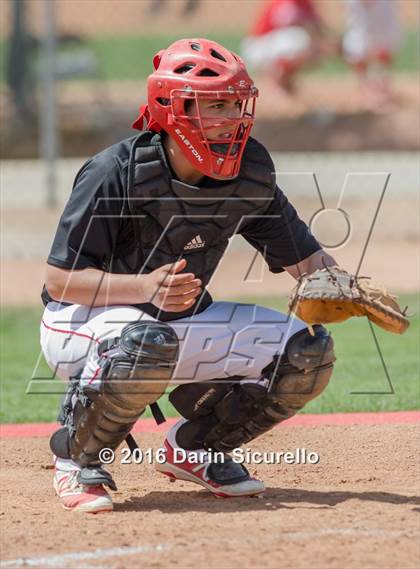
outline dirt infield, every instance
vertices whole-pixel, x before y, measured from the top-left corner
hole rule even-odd
[[[299,447],[319,454],[320,462],[312,465],[248,464],[252,474],[265,480],[268,489],[262,498],[217,499],[192,484],[181,482],[170,484],[166,478],[155,473],[152,465],[115,465],[111,468],[120,489],[114,494],[115,512],[92,517],[63,511],[55,498],[51,483],[52,474],[47,439],[8,439],[1,442],[1,483],[3,494],[1,510],[2,566],[135,568],[197,567],[322,568],[416,568],[419,564],[420,504],[418,470],[419,425],[378,425],[326,426],[313,427],[285,426],[266,434],[249,447],[255,451],[294,451]],[[162,434],[144,433],[139,438],[142,448],[158,447],[162,440]]]

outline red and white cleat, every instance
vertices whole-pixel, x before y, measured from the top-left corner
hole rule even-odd
[[[252,478],[244,466],[233,461],[230,456],[224,454],[224,460],[212,460],[211,455],[204,450],[189,451],[173,446],[166,438],[164,445],[166,452],[166,462],[155,466],[156,470],[170,477],[171,481],[182,480],[199,484],[211,492],[217,497],[238,497],[259,495],[265,491],[265,484],[258,479]]]
[[[113,506],[112,499],[102,485],[88,485],[80,483],[78,479],[79,470],[67,471],[56,470],[54,478],[54,488],[58,496],[63,507],[67,510],[86,512],[95,514],[100,512],[113,511]]]

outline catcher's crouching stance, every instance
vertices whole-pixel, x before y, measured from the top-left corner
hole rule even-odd
[[[407,324],[397,305],[383,291],[371,288],[366,297],[364,283],[335,268],[336,262],[322,248],[275,181],[275,167],[265,147],[250,136],[258,91],[239,57],[213,41],[198,38],[180,40],[158,53],[153,60],[155,70],[148,78],[148,102],[133,125],[140,133],[109,147],[87,161],[77,175],[69,200],[62,215],[47,263],[47,277],[42,296],[45,308],[41,326],[41,345],[48,364],[60,378],[71,383],[62,411],[63,427],[52,437],[51,447],[56,457],[54,486],[64,508],[94,512],[112,510],[112,500],[103,485],[116,488],[111,476],[102,468],[104,448],[114,450],[128,437],[138,417],[163,394],[169,382],[180,384],[169,397],[183,418],[171,429],[165,441],[166,462],[155,461],[157,469],[171,477],[198,483],[218,496],[248,496],[264,492],[264,484],[226,454],[224,461],[212,461],[212,451],[227,452],[252,440],[294,414],[326,388],[334,362],[333,343],[322,324],[365,314],[376,324],[390,320],[393,331],[403,332]],[[291,308],[301,320],[258,306],[212,300],[206,288],[219,265],[232,235],[240,235],[260,253],[273,273],[287,272],[300,281]],[[211,344],[208,362],[204,353]]]
[[[304,328],[290,337],[281,356],[275,356],[272,362],[263,369],[259,381],[245,381],[240,377],[179,385],[170,395],[170,401],[185,419],[180,421],[171,429],[165,441],[166,459],[164,463],[156,462],[156,469],[170,477],[199,483],[219,497],[256,495],[264,491],[265,487],[261,481],[251,477],[245,466],[234,462],[228,454],[224,454],[224,461],[212,461],[212,451],[228,452],[254,439],[297,412],[325,389],[331,376],[334,361],[333,342],[323,326],[315,326],[313,336]],[[55,455],[61,459],[70,459],[81,467],[74,475],[78,485],[94,488],[108,485],[113,491],[117,489],[111,475],[101,466],[101,451],[105,448],[115,451],[128,435],[147,405],[152,405],[164,393],[177,362],[178,340],[174,330],[166,324],[157,322],[134,322],[125,326],[119,338],[104,341],[99,347],[101,374],[101,390],[81,387],[77,379],[73,380],[63,403],[61,420],[65,426],[51,437],[50,446]],[[112,509],[112,502],[107,492],[101,491],[95,501],[86,502],[86,511],[104,511]],[[185,460],[176,460],[175,454],[181,451],[188,456]],[[84,505],[79,503],[77,509],[83,511]],[[70,503],[67,509],[76,509]]]

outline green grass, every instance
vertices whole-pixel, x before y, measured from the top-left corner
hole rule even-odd
[[[391,386],[384,371],[367,319],[362,318],[352,319],[343,324],[329,327],[335,340],[337,360],[333,377],[328,388],[323,395],[309,404],[304,411],[311,413],[364,411],[388,411],[416,409],[420,407],[419,362],[418,350],[420,331],[419,302],[418,296],[402,297],[399,301],[410,306],[410,312],[415,314],[411,320],[411,325],[406,335],[400,336],[387,333],[377,327],[374,328],[390,379]],[[7,308],[2,310],[1,343],[1,386],[0,423],[19,422],[54,421],[63,389],[63,383],[52,379],[52,374],[42,357],[37,367],[39,352],[39,320],[42,312],[37,309],[17,309]],[[285,299],[266,298],[257,300],[259,304],[285,310]],[[162,408],[168,416],[177,415],[165,396],[161,401]],[[31,385],[31,393],[27,393],[31,377],[41,378]],[[249,303],[256,299],[244,299]]]
[[[89,39],[83,49],[87,47],[95,53],[99,64],[100,78],[106,80],[144,80],[152,70],[152,59],[155,53],[181,37],[181,34],[164,34],[149,36],[143,36],[139,35],[133,36],[100,36]],[[397,56],[394,69],[399,72],[415,72],[419,70],[419,31],[415,29],[410,29],[405,32],[402,46]],[[325,75],[334,75],[348,72],[348,68],[339,57],[329,59],[310,73]],[[204,34],[209,38],[219,42],[236,52],[240,52],[240,43],[243,37],[241,32],[235,34],[220,32],[222,33]],[[0,44],[0,82],[4,82],[5,70],[5,59],[7,52],[7,45],[3,40]],[[81,49],[77,46],[72,48],[67,46],[66,51],[76,51]],[[194,36],[201,36],[199,32],[195,31]]]
[[[91,40],[90,46],[97,56],[103,78],[108,80],[123,79],[145,79],[152,70],[152,59],[154,54],[180,37],[180,36],[167,34],[155,36],[143,37],[136,36],[100,37]],[[405,34],[403,44],[395,62],[395,71],[413,72],[419,69],[419,30],[409,30]],[[348,67],[339,57],[328,59],[312,73],[321,74],[340,74],[348,72]],[[212,34],[211,38],[236,52],[240,52],[240,43],[243,38],[243,33],[233,34],[220,33]]]

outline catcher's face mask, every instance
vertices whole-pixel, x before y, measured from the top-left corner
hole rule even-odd
[[[218,179],[231,179],[238,175],[242,157],[254,120],[256,99],[258,91],[249,77],[242,60],[236,55],[215,42],[203,39],[179,40],[155,56],[154,61],[155,71],[148,77],[148,107],[152,120],[174,139],[182,152],[196,170],[210,177]]]

